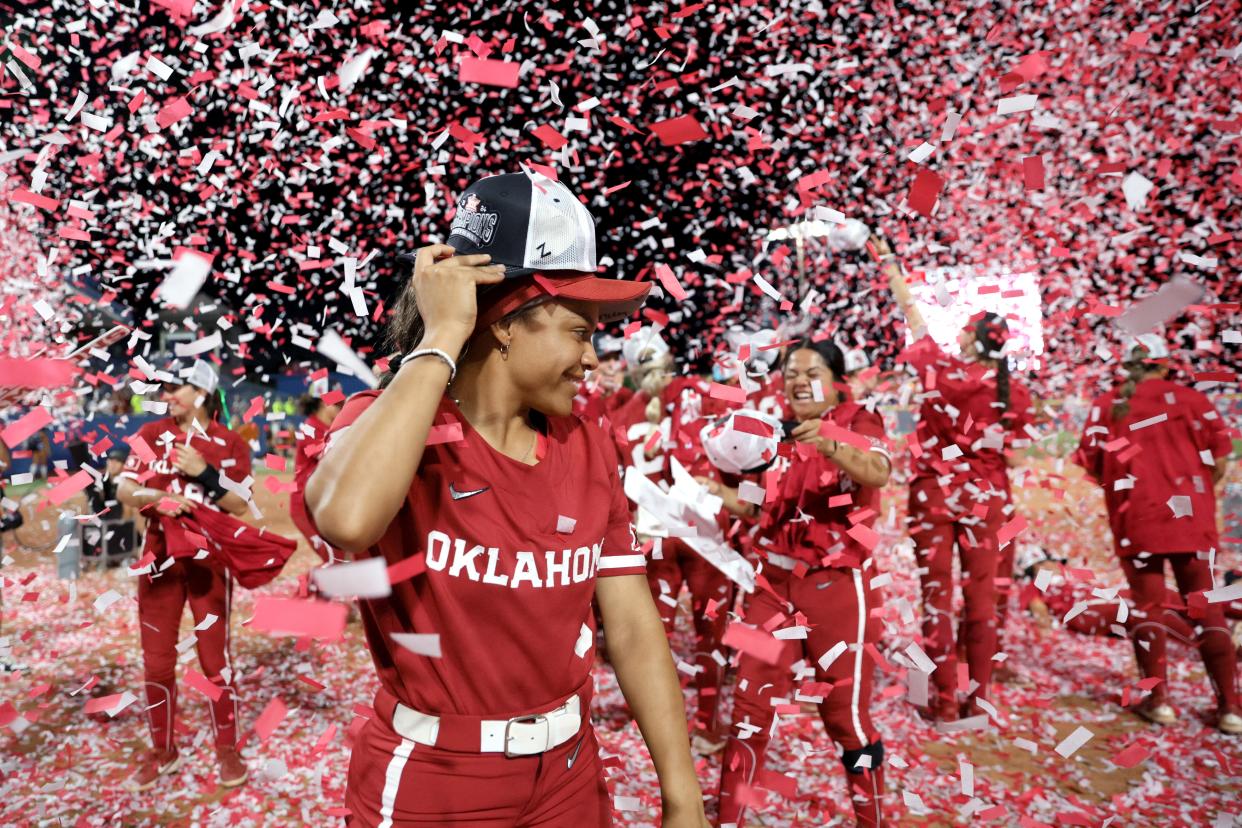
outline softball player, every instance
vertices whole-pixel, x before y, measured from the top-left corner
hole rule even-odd
[[[869,531],[879,510],[879,491],[889,478],[890,464],[881,417],[849,399],[843,353],[827,341],[799,346],[790,352],[783,368],[786,400],[798,423],[791,435],[796,444],[783,471],[768,471],[763,478],[767,493],[762,509],[739,498],[739,491],[705,478],[701,479],[734,515],[760,516],[754,547],[768,585],[747,596],[742,620],[762,631],[801,626],[804,635],[788,635],[775,660],[766,661],[747,651],[740,655],[731,734],[724,753],[720,794],[720,825],[740,824],[747,806],[756,802],[753,784],[764,757],[778,703],[797,691],[820,699],[818,710],[830,737],[839,745],[858,825],[882,824],[883,746],[869,713],[874,664],[871,653],[879,635],[870,580],[876,575],[869,555],[874,541]]]
[[[181,616],[188,601],[194,621],[197,652],[202,673],[222,691],[209,703],[222,787],[244,784],[248,771],[236,747],[238,714],[229,651],[232,576],[212,561],[189,558],[170,560],[158,519],[148,520],[138,581],[138,605],[149,721],[153,747],[130,782],[134,790],[151,789],[181,762],[174,736],[178,691],[175,677]],[[237,515],[247,510],[247,500],[242,485],[252,470],[248,444],[215,420],[221,409],[216,370],[207,362],[199,359],[186,369],[174,364],[168,372],[155,374],[163,387],[162,399],[167,405],[168,418],[145,424],[130,441],[132,449],[122,472],[117,495],[120,503],[174,517],[196,508],[220,509]]]
[[[1006,447],[1028,418],[1031,402],[1025,387],[1010,378],[1006,357],[1002,353],[1008,330],[1002,317],[979,313],[959,334],[960,357],[944,353],[931,338],[887,242],[875,236],[870,244],[882,262],[892,291],[908,321],[915,342],[898,357],[915,369],[924,391],[915,434],[908,440],[913,458],[913,472],[909,487],[909,522],[920,570],[923,604],[923,649],[937,666],[932,675],[934,694],[924,715],[940,723],[982,711],[976,700],[986,699],[998,641],[996,581],[1000,553],[998,531],[1014,510],[1009,501]],[[968,664],[969,685],[966,700],[959,706],[956,646],[952,613],[954,547],[961,559],[964,614],[959,631]]]
[[[1197,644],[1216,696],[1218,729],[1228,734],[1242,734],[1242,710],[1239,706],[1235,656],[1223,602],[1208,602],[1203,593],[1215,587],[1210,561],[1220,546],[1216,520],[1215,486],[1224,476],[1231,443],[1222,418],[1204,394],[1168,380],[1171,368],[1167,346],[1156,334],[1145,334],[1128,346],[1125,358],[1127,381],[1093,402],[1075,459],[1103,489],[1116,552],[1131,589],[1134,614],[1140,619],[1129,627],[1142,676],[1162,679],[1133,710],[1140,716],[1161,725],[1174,723],[1177,713],[1167,701],[1167,627],[1177,628],[1177,614],[1186,613],[1195,629]],[[1184,607],[1169,606],[1166,600],[1165,566],[1172,570]]]
[[[354,744],[345,798],[355,825],[595,826],[611,824],[611,809],[589,715],[594,657],[594,598],[607,628],[610,659],[649,748],[660,780],[666,826],[706,826],[690,753],[680,690],[664,633],[648,592],[611,441],[598,427],[570,416],[579,384],[598,364],[590,341],[599,320],[621,318],[640,307],[647,285],[595,277],[594,220],[566,186],[537,175],[497,175],[477,182],[459,198],[448,244],[419,250],[411,279],[397,304],[391,330],[399,356],[381,391],[365,392],[347,401],[306,490],[306,503],[319,534],[338,548],[398,566],[421,554],[425,572],[394,584],[390,597],[360,601],[369,648],[380,679],[375,711]]]

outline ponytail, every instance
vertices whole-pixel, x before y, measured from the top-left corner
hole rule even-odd
[[[224,409],[223,396],[223,391],[218,389],[216,392],[208,393],[204,393],[203,400],[203,408],[211,421],[220,421],[222,413]]]
[[[976,347],[982,359],[996,362],[996,371],[997,400],[1001,405],[1002,410],[1008,411],[1010,404],[1010,376],[1007,356],[1002,352],[1008,337],[1009,329],[1004,317],[992,312],[983,312],[976,321],[974,328]]]
[[[1121,422],[1130,414],[1130,401],[1136,389],[1137,385],[1147,374],[1150,369],[1141,361],[1126,364],[1127,377],[1118,390],[1112,406],[1111,415],[1114,422]]]

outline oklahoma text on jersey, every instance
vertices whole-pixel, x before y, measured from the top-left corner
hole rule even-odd
[[[443,532],[432,530],[427,535],[425,563],[428,569],[486,584],[514,589],[568,586],[591,580],[599,569],[604,543],[603,539],[591,546],[580,546],[575,549],[547,550],[541,555],[525,550],[519,550],[514,555],[502,554],[498,547],[490,547],[461,538],[453,538]],[[628,556],[612,555],[604,567],[628,565]]]

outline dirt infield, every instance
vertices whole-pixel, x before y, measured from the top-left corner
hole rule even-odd
[[[206,706],[192,689],[182,694],[180,741],[191,760],[164,787],[144,796],[124,792],[123,783],[147,740],[141,703],[131,703],[115,717],[83,710],[87,698],[142,692],[133,585],[123,569],[86,573],[74,584],[56,580],[49,553],[11,548],[4,583],[3,632],[14,638],[14,656],[33,668],[21,676],[0,676],[0,721],[4,727],[0,824],[340,825],[350,732],[368,713],[375,682],[358,623],[349,625],[343,641],[326,643],[275,639],[246,628],[257,594],[292,594],[300,577],[319,561],[303,542],[279,580],[257,592],[237,591],[233,622],[233,650],[247,741],[243,749],[255,777],[244,788],[226,792],[215,785]],[[1171,697],[1183,716],[1176,726],[1158,730],[1121,710],[1122,689],[1136,681],[1128,641],[1040,630],[1015,611],[1005,637],[1005,650],[1016,679],[994,690],[1003,723],[980,732],[944,736],[921,722],[904,699],[903,670],[880,672],[873,709],[889,756],[887,808],[899,825],[1101,825],[1153,825],[1232,824],[1242,792],[1242,741],[1217,734],[1209,725],[1210,693],[1197,659],[1187,649],[1172,648]],[[771,826],[837,825],[847,804],[836,753],[813,712],[782,718],[768,767],[795,779],[799,795],[787,800],[773,793],[751,824]],[[1038,484],[1018,486],[1019,506],[1041,543],[1096,571],[1101,584],[1118,581],[1096,493],[1072,470],[1044,460]],[[599,665],[594,715],[605,753],[618,757],[609,773],[620,825],[655,825],[660,797],[645,749],[606,664]],[[887,630],[881,651],[891,655],[915,638],[918,598],[912,558],[900,532],[902,490],[886,496],[879,561],[894,579],[884,592]],[[261,478],[255,494],[267,529],[294,536],[285,501]],[[277,704],[287,710],[273,734],[262,741],[250,730],[259,714]],[[1081,726],[1092,732],[1089,742],[1067,759],[1056,753],[1056,745]],[[714,790],[719,771],[715,759],[699,762],[706,793]],[[684,618],[674,645],[683,657],[690,650],[691,634]],[[185,662],[196,667],[191,647]]]

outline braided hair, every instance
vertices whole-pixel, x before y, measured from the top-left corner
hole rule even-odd
[[[1008,359],[1001,353],[1008,338],[1009,329],[1005,318],[993,312],[983,312],[974,324],[976,347],[981,358],[996,361],[997,400],[1006,412],[1010,406],[1010,377]]]
[[[1127,374],[1126,378],[1118,390],[1112,405],[1111,415],[1114,422],[1121,422],[1130,414],[1130,402],[1138,384],[1150,374],[1157,373],[1160,369],[1149,364],[1148,359],[1149,353],[1145,347],[1137,346],[1130,359],[1124,364]]]

